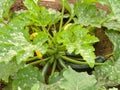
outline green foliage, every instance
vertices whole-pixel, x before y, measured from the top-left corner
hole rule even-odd
[[[75,5],[74,12],[75,10],[75,15],[76,15],[78,19],[76,20],[75,18],[75,23],[78,23],[84,26],[89,26],[89,25],[93,27],[101,27],[101,26],[106,19],[105,15],[106,17],[106,12],[104,11],[99,10],[98,8],[98,11],[95,5],[96,4],[90,3],[83,3],[86,2],[87,2],[87,0],[83,2],[82,4],[82,2],[78,1]]]
[[[67,50],[68,50],[69,53],[71,53],[75,52],[75,54],[80,54],[83,58],[83,59],[87,61],[88,64],[92,67],[93,67],[95,62],[94,58],[95,60],[95,55],[93,51],[94,51],[94,47],[92,45],[93,43],[98,42],[98,38],[95,38],[97,37],[90,35],[88,32],[90,31],[86,29],[81,27],[81,25],[72,25],[66,30],[65,30],[58,35],[58,40],[57,38],[58,43],[63,43],[63,45],[65,45]]]
[[[60,17],[59,19],[60,15],[60,13],[55,11],[53,12],[49,10],[44,7],[41,7],[36,4],[33,0],[25,0],[24,3],[24,4],[27,8],[29,13],[27,17],[28,18],[31,20],[33,20],[31,21],[35,23],[35,25],[42,26],[44,27],[48,25],[55,24],[55,22],[59,21]],[[31,16],[32,14],[32,18]]]
[[[106,33],[112,42],[114,46],[114,52],[113,50],[114,56],[114,58],[112,58],[105,63],[105,65],[98,67],[95,68],[94,74],[96,77],[96,78],[98,81],[97,85],[102,87],[103,86],[107,87],[110,86],[115,86],[120,84],[120,75],[119,77],[120,73],[120,64],[119,49],[120,51],[119,45],[120,41],[119,40],[120,36],[118,32],[117,31],[109,30],[110,31],[106,31]]]
[[[0,18],[4,17],[5,18],[9,17],[10,15],[9,11],[10,13],[10,7],[11,7],[15,0],[3,0],[1,1],[0,2],[0,9],[1,7],[0,12]]]
[[[119,32],[111,30],[107,31],[106,30],[106,35],[107,35],[112,43],[113,43],[114,47],[113,51],[114,55],[113,53],[115,60],[119,60],[120,58],[120,54],[119,56],[120,50],[119,52],[120,48],[119,46],[120,42],[119,40],[120,38]]]
[[[111,29],[118,30],[119,32],[120,26],[119,27],[120,21],[120,17],[119,19],[120,15],[120,8],[119,10],[120,6],[120,0],[99,0],[100,2],[109,6],[110,10],[110,14],[107,15],[108,20],[107,18],[107,20],[103,25],[109,29]]]
[[[37,50],[44,54],[46,51],[46,45],[44,43],[46,42],[47,38],[46,34],[43,31],[42,34],[44,36],[39,37],[39,41],[40,40],[42,41],[35,43],[37,44],[32,44],[30,41],[29,43],[25,37],[25,30],[27,31],[29,30],[23,29],[21,30],[20,28],[12,29],[8,27],[10,26],[6,26],[2,28],[0,28],[0,62],[4,61],[7,62],[11,61],[14,56],[16,56],[17,61],[20,63],[21,61],[25,61],[28,57],[32,57],[34,54],[34,50]]]
[[[97,83],[98,87],[104,87],[102,86],[107,87],[112,86],[110,87],[115,86],[116,86],[120,84],[120,78],[119,73],[120,75],[119,69],[120,71],[119,67],[120,69],[119,63],[120,65],[120,61],[119,60],[115,62],[116,61],[109,60],[111,61],[106,62],[104,66],[98,67],[95,68],[95,70],[94,75],[95,75],[98,82]]]
[[[24,64],[20,63],[22,64],[17,64],[17,62],[16,61],[12,61],[8,63],[2,62],[0,62],[0,70],[1,68],[0,73],[0,79],[8,83],[9,81],[9,76],[11,76],[17,72],[18,70],[24,66]]]
[[[6,84],[5,90],[65,90],[108,90],[108,88],[108,87],[115,86],[120,84],[120,65],[119,67],[120,61],[119,49],[120,40],[119,42],[120,36],[118,32],[120,29],[119,25],[120,21],[119,17],[120,17],[120,0],[79,0],[74,4],[69,3],[67,0],[62,0],[61,4],[63,7],[61,12],[52,9],[48,9],[42,6],[39,6],[38,4],[40,0],[25,0],[23,3],[27,10],[22,10],[13,12],[9,12],[11,6],[15,0],[5,0],[0,2],[0,61],[0,80]],[[114,47],[113,51],[113,55],[109,60],[104,63],[95,62],[96,57],[94,52],[95,50],[93,44],[99,41],[97,37],[95,37],[94,32],[90,29],[99,28],[103,26],[106,27],[106,35],[108,36]],[[87,68],[95,68],[91,75],[85,72],[77,72],[70,67],[68,63],[79,66],[81,65],[89,67]],[[105,11],[97,8],[96,7],[95,3],[105,4],[109,6],[110,10],[110,14]],[[49,73],[51,77],[45,78],[48,73]],[[69,12],[64,14],[65,8]],[[117,90],[115,88],[110,88],[109,90]],[[60,72],[57,72],[59,68]],[[6,18],[7,21],[3,20]],[[45,84],[48,83],[48,85]]]
[[[83,2],[87,3],[91,3],[99,1],[97,0],[83,0]]]
[[[89,75],[85,72],[79,73],[76,72],[70,68],[68,69],[65,71],[64,70],[63,76],[64,78],[61,82],[60,87],[64,89],[65,90],[94,90],[94,87],[96,83],[96,79],[95,79],[94,75]]]
[[[31,66],[27,66],[18,71],[16,75],[15,74],[14,79],[12,85],[12,90],[22,89],[23,90],[30,90],[31,88],[31,87],[33,88],[36,86],[33,87],[33,85],[36,83],[38,83],[43,80],[41,79],[43,78],[40,73],[38,69],[39,68],[36,68]]]

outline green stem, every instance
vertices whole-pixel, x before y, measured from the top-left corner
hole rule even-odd
[[[78,60],[72,59],[70,58],[65,56],[61,56],[63,59],[67,61],[75,64],[79,64],[88,65],[88,63],[86,62],[76,61]],[[105,63],[95,63],[95,65],[103,65]]]
[[[64,0],[62,0],[63,5],[62,3],[63,7],[62,5],[62,12],[60,24],[59,29],[59,31],[61,31],[63,22],[64,12],[65,8],[64,5]]]
[[[50,66],[50,62],[48,61],[45,65],[42,71],[42,76],[44,76],[45,77]]]
[[[56,53],[56,50],[52,49],[48,49],[47,52],[47,54],[52,55]]]
[[[4,19],[0,18],[0,22],[1,22],[8,28],[12,30],[14,29],[6,23],[5,23]]]
[[[105,58],[109,58],[109,57],[113,56],[113,53],[111,53],[106,55],[105,54]]]
[[[71,15],[67,22],[66,22],[64,26],[68,24],[68,22],[69,24],[72,19],[73,19],[74,15]]]
[[[4,19],[2,18],[0,18],[0,23],[1,21],[4,25],[8,25],[4,22]]]
[[[30,65],[34,65],[38,64],[42,62],[48,61],[50,58],[49,56],[48,58],[37,60],[39,61],[35,61],[31,63],[28,64]]]
[[[51,73],[51,77],[54,73],[56,68],[57,63],[56,59],[53,64],[52,70]]]
[[[31,58],[30,58],[26,60],[26,62],[33,61],[37,59],[40,59],[36,56]]]
[[[61,55],[65,55],[67,53],[60,51],[59,54]]]
[[[58,60],[58,61],[61,67],[63,68],[67,68],[67,67],[64,62],[60,57]]]
[[[51,64],[53,64],[49,61],[51,61],[55,58],[54,57],[50,57],[52,58],[47,62],[43,68],[42,72],[42,76],[44,76],[45,77],[47,73],[47,71],[48,71]]]

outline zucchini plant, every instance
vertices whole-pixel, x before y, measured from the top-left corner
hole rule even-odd
[[[102,0],[88,0],[78,1],[74,4],[70,4],[67,0],[61,0],[62,10],[61,12],[52,9],[48,9],[42,6],[38,6],[39,0],[26,0],[23,2],[25,7],[28,9],[11,12],[9,12],[11,6],[15,0],[6,0],[4,1],[0,1],[1,12],[0,15],[0,24],[2,25],[0,29],[0,67],[1,69],[0,74],[0,78],[6,85],[5,90],[10,90],[8,89],[15,90],[55,90],[89,90],[91,87],[91,90],[96,90],[97,86],[106,90],[104,84],[103,86],[98,83],[96,86],[97,80],[97,75],[100,69],[95,71],[93,75],[89,75],[83,72],[81,73],[76,72],[72,69],[77,69],[92,68],[96,67],[103,68],[106,64],[102,62],[106,61],[104,57],[100,58],[96,57],[95,52],[94,54],[95,49],[92,45],[100,40],[93,34],[93,29],[102,27],[103,26],[117,30],[116,29],[120,27],[109,27],[108,23],[112,23],[114,16],[108,15],[107,15],[106,11],[96,8],[95,4],[96,2],[110,4],[112,11],[114,8],[114,4],[120,0],[113,1],[109,0],[110,1]],[[76,84],[72,88],[70,84],[76,83],[75,80],[78,82],[78,88]],[[84,77],[88,81],[87,85],[85,81],[86,80],[82,81]],[[106,32],[108,36],[112,37],[109,32]],[[64,13],[65,9],[69,12],[66,14]],[[73,76],[71,75],[76,76],[72,79],[69,79]],[[45,83],[52,84],[47,86]],[[117,11],[113,13],[116,15]],[[105,75],[107,73],[103,71]],[[100,59],[101,61],[97,60]],[[78,76],[78,81],[77,79]]]

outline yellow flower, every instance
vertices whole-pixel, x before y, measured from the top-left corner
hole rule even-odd
[[[67,30],[72,24],[73,23],[68,23],[70,24],[65,25],[64,30]]]
[[[30,36],[30,40],[33,40],[38,34],[36,31],[34,34],[33,32]]]
[[[37,57],[41,59],[42,57],[42,56],[41,52],[37,51],[35,51],[35,52],[37,56]]]

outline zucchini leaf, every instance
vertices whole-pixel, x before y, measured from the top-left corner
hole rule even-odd
[[[36,50],[42,53],[43,55],[46,51],[47,47],[45,43],[48,37],[47,37],[46,33],[42,32],[40,33],[42,33],[41,37],[38,38],[42,41],[35,42],[37,43],[35,44],[34,44],[26,39],[26,37],[29,38],[31,37],[27,37],[28,32],[29,31],[25,29],[21,29],[16,27],[16,30],[15,28],[14,30],[15,26],[12,30],[11,27],[10,28],[8,24],[7,26],[5,26],[1,28],[0,29],[0,62],[4,61],[7,62],[11,61],[14,56],[18,57],[17,58],[17,62],[20,63],[21,61],[25,61],[28,57],[33,57],[34,55],[34,51]]]
[[[41,82],[43,78],[41,75],[41,74],[37,68],[30,66],[26,66],[28,67],[25,67],[17,72],[17,73],[14,77],[14,79],[12,85],[12,90],[22,89],[23,90],[29,90],[27,89],[32,90],[95,90],[96,80],[94,75],[88,75],[86,72],[78,73],[71,69],[70,67],[63,72],[63,77],[58,81],[52,84],[47,85],[43,83],[41,83]],[[87,80],[84,80],[85,79]]]
[[[95,90],[94,87],[95,89],[96,80],[94,75],[89,75],[85,72],[81,72],[81,73],[76,72],[69,67],[69,69],[68,69],[63,73],[63,77],[64,77],[61,82],[60,87],[61,88],[65,90]]]
[[[72,16],[74,16],[74,5],[73,4],[68,2],[67,0],[63,0],[61,3],[65,8],[71,15]]]
[[[43,83],[43,78],[41,74],[38,69],[38,68],[31,66],[27,66],[19,70],[16,74],[15,76],[14,74],[14,79],[12,83],[12,90],[19,90],[17,89],[26,90],[30,90],[32,86],[36,83],[39,83],[41,80]]]
[[[43,77],[38,69],[38,68],[32,66],[28,66],[26,67],[25,67],[17,72],[17,73],[14,77],[14,79],[12,85],[12,90],[20,90],[18,89],[23,90],[63,90],[59,88],[59,86],[60,82],[57,82],[53,84],[49,85],[47,85],[41,82],[44,82]]]
[[[16,64],[18,63],[14,60],[8,63],[2,62],[0,62],[0,80],[2,80],[8,83],[9,79],[9,77],[16,73],[18,70],[24,66],[24,64],[20,63],[22,64]]]
[[[116,62],[112,59],[111,59],[104,64],[106,65],[100,66],[95,67],[95,70],[93,74],[96,76],[97,82],[97,87],[104,87],[102,86],[107,87],[109,87],[110,85],[110,87],[119,85],[120,83],[120,75],[119,77],[120,73],[120,65],[119,67],[120,63],[120,60],[116,61]]]
[[[98,82],[97,81],[97,85],[102,87],[103,86],[107,87],[110,86],[110,87],[119,85],[120,83],[120,49],[119,45],[120,43],[119,38],[120,40],[120,35],[117,31],[110,30],[106,31],[106,33],[109,38],[112,42],[114,46],[113,55],[114,55],[113,58],[112,58],[104,63],[106,64],[102,66],[99,66],[95,67],[94,75],[95,75]]]
[[[42,83],[38,83],[34,84],[31,88],[31,90],[63,90],[65,89],[61,89],[59,86],[60,83],[58,82],[53,84],[47,85]],[[26,88],[26,90],[27,90],[27,89]]]
[[[99,1],[97,0],[83,0],[83,2],[87,3],[91,3]]]
[[[112,87],[114,88],[110,88],[109,90],[118,90],[118,88]]]
[[[10,10],[9,12],[10,8],[15,1],[16,0],[1,0],[0,3],[0,18],[4,17],[5,18],[9,16],[10,14]]]
[[[60,20],[60,13],[56,11],[57,12],[52,13],[49,11],[51,10],[49,10],[44,7],[40,6],[35,3],[35,1],[31,0],[25,0],[24,3],[24,4],[27,8],[29,13],[27,16],[27,18],[31,20],[31,21],[35,23],[36,26],[43,26],[44,27],[48,25],[54,24]],[[32,14],[32,18],[31,16]]]
[[[94,3],[85,3],[83,2],[87,2],[89,1],[80,2],[82,1],[77,1],[75,5],[74,12],[75,10],[75,14],[77,17],[77,19],[75,19],[75,23],[78,23],[84,26],[90,26],[88,25],[95,27],[101,27],[102,24],[105,19],[106,21],[106,12],[102,10],[98,9],[98,11]],[[92,0],[95,1],[97,0]]]
[[[65,45],[68,52],[70,53],[75,52],[75,54],[80,54],[83,58],[83,59],[87,61],[87,63],[91,66],[89,67],[93,67],[95,62],[95,57],[96,57],[94,53],[94,47],[91,45],[94,43],[98,41],[99,41],[97,37],[94,36],[89,34],[88,32],[90,31],[86,29],[81,27],[80,25],[72,25],[66,30],[65,30],[58,34],[57,39],[58,43],[63,43],[63,45]]]
[[[112,29],[120,31],[119,28],[120,30],[120,17],[119,19],[120,15],[120,8],[119,10],[120,6],[120,0],[99,0],[99,2],[101,2],[103,4],[109,5],[108,6],[110,9],[110,15],[109,13],[107,18],[109,19],[103,24],[103,25],[109,29]]]
[[[113,53],[115,60],[119,60],[120,58],[120,46],[119,48],[120,42],[120,36],[119,32],[111,30],[107,30],[106,33],[107,37],[108,36],[114,47],[113,49]]]

